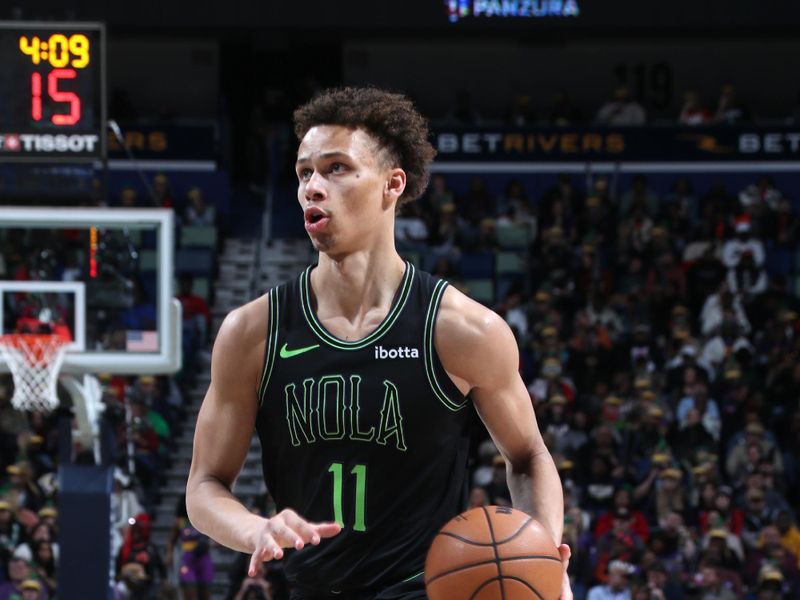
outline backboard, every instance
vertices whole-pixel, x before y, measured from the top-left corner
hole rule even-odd
[[[64,372],[139,374],[173,373],[181,367],[181,327],[180,304],[174,298],[174,222],[172,210],[164,209],[53,208],[0,207],[0,334],[24,331],[45,331],[55,327],[68,329],[71,342],[62,368]],[[7,371],[6,364],[0,364],[0,370]]]

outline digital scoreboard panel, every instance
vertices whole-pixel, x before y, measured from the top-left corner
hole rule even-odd
[[[21,161],[80,161],[100,159],[105,156],[105,26],[99,23],[64,23],[0,22],[0,162]]]

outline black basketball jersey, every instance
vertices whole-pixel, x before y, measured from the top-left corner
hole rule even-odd
[[[430,543],[442,525],[466,507],[469,403],[447,375],[436,354],[433,341],[437,311],[447,283],[406,264],[405,274],[386,318],[368,337],[348,343],[333,336],[318,322],[310,300],[310,266],[296,279],[269,291],[269,325],[265,364],[258,392],[260,404],[256,426],[262,446],[264,478],[279,509],[290,508],[309,521],[338,521],[343,527],[342,533],[317,545],[286,553],[285,566],[289,580],[305,589],[322,593],[370,590],[394,584],[421,573]]]

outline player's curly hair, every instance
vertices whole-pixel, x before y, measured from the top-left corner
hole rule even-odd
[[[386,153],[393,166],[398,166],[404,170],[407,178],[405,190],[398,201],[398,207],[421,196],[427,186],[430,177],[429,166],[437,152],[428,140],[429,133],[427,121],[420,114],[406,96],[372,87],[345,87],[325,90],[307,103],[296,109],[293,116],[295,134],[300,141],[311,128],[320,125],[339,125],[351,128],[361,128],[371,135]]]

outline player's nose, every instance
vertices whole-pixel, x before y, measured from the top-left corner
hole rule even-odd
[[[319,201],[324,200],[327,196],[324,179],[319,173],[315,170],[306,183],[305,190],[305,195],[307,200]]]

